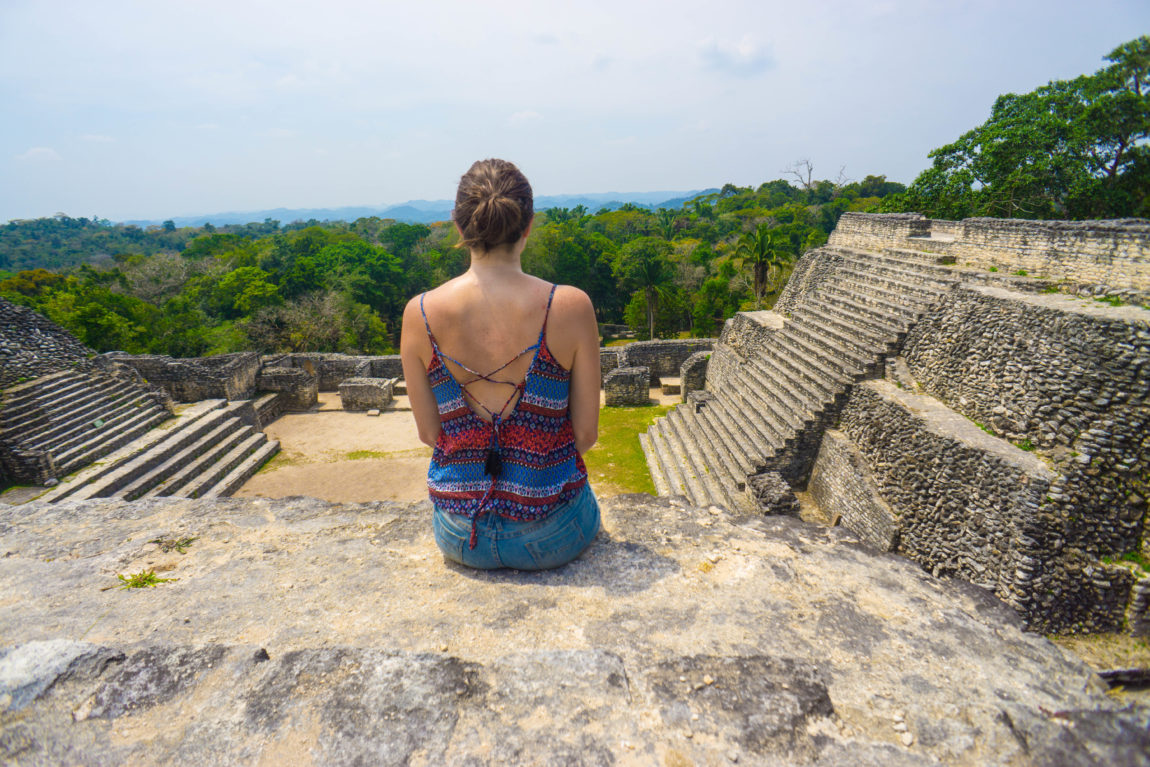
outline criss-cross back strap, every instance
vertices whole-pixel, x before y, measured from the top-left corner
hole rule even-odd
[[[453,363],[466,372],[475,377],[465,382],[456,381],[462,391],[493,417],[493,422],[496,426],[518,392],[524,389],[526,381],[516,382],[493,378],[497,374],[518,360],[524,355],[540,348],[544,340],[549,313],[557,285],[553,285],[550,291],[539,336],[536,342],[522,350],[502,365],[487,373],[476,371],[460,361],[444,353],[439,347],[430,327],[423,303],[424,293],[420,299],[420,307],[429,339],[436,354]],[[480,380],[511,386],[513,391],[498,412],[492,410],[470,393],[467,387]]]

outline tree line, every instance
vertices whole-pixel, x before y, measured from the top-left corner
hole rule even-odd
[[[6,234],[19,245],[22,231],[34,245],[14,251],[28,253],[56,236],[65,252],[99,262],[52,269],[52,258],[36,268],[0,272],[0,295],[43,312],[96,350],[195,356],[242,350],[389,353],[396,348],[402,310],[408,298],[466,271],[468,256],[449,221],[424,226],[371,217],[349,222],[296,222],[282,227],[275,220],[233,228],[156,226],[142,231],[97,220],[60,217],[10,223]],[[719,191],[692,199],[679,208],[651,210],[633,205],[591,213],[581,207],[540,210],[523,258],[525,270],[545,279],[581,287],[592,297],[601,323],[632,325],[642,338],[715,334],[725,319],[740,309],[770,307],[795,261],[806,250],[823,244],[844,210],[873,210],[884,196],[904,188],[876,175],[854,183],[814,181],[809,176],[794,183],[780,179],[752,188],[728,184]],[[115,242],[129,242],[131,247],[97,260]]]

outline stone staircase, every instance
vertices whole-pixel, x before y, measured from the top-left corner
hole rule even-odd
[[[869,252],[830,246],[807,256],[832,265],[808,293],[785,304],[793,307],[787,316],[773,312],[741,313],[729,321],[708,365],[706,391],[690,392],[687,401],[656,422],[640,439],[655,486],[659,495],[684,495],[697,506],[717,505],[742,514],[758,508],[747,485],[751,476],[776,471],[792,485],[803,485],[824,430],[836,414],[851,384],[879,372],[886,357],[896,350],[909,329],[958,279],[954,270],[938,265],[932,255],[910,251]]]
[[[101,373],[64,371],[41,376],[30,382],[16,385],[4,391],[0,422],[0,441],[17,478],[23,481],[42,483],[61,478],[129,443],[169,418],[171,414],[155,394],[131,379]]]
[[[193,404],[178,415],[171,423],[153,431],[100,463],[77,474],[39,498],[48,502],[117,496],[130,500],[160,496],[203,498],[229,496],[279,450],[279,444],[254,427],[264,400],[276,395],[270,394],[256,400],[227,401],[222,399],[206,400]]]

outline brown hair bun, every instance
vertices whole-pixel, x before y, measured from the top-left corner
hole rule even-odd
[[[461,179],[458,188],[452,217],[462,234],[461,245],[484,251],[519,241],[533,218],[533,195],[531,187],[525,176],[513,163],[498,159],[476,161]]]

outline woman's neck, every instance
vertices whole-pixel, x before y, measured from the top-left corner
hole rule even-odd
[[[511,276],[522,274],[521,256],[522,250],[521,246],[483,251],[471,250],[471,261],[469,271],[474,277],[480,281],[491,279],[501,279]]]

